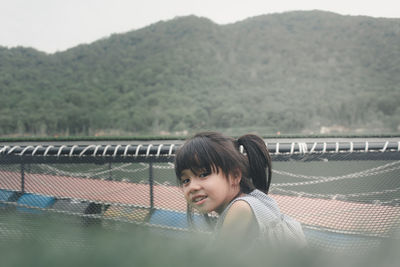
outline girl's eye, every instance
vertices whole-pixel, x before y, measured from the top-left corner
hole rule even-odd
[[[204,178],[210,175],[210,173],[208,172],[203,172],[199,174],[199,176],[200,178]]]
[[[191,180],[187,178],[185,179],[181,179],[182,186],[183,185],[188,184],[190,181]]]

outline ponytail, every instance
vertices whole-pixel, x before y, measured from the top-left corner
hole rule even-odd
[[[271,158],[264,142],[259,136],[251,134],[241,136],[237,141],[238,146],[242,145],[247,156],[248,160],[248,175],[251,180],[254,187],[268,194],[269,187],[270,187],[272,171],[271,170]]]

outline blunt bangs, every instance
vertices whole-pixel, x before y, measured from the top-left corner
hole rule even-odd
[[[179,181],[183,171],[187,169],[191,170],[194,174],[198,175],[202,171],[218,173],[219,169],[217,168],[221,167],[221,160],[215,148],[215,143],[213,146],[208,138],[204,137],[195,137],[195,138],[188,140],[178,151],[176,155],[175,162],[175,170],[176,176]]]

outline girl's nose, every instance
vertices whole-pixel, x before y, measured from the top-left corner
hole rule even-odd
[[[195,191],[197,191],[201,189],[201,185],[199,181],[196,179],[192,179],[192,181],[190,183],[189,188],[190,186],[189,190],[190,192]]]

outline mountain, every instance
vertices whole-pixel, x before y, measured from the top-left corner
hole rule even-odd
[[[102,131],[124,134],[154,134],[213,129],[239,135],[245,131],[257,131],[261,134],[282,133],[309,133],[336,127],[348,132],[390,132],[400,131],[400,33],[400,19],[345,16],[319,11],[301,11],[253,17],[233,24],[219,25],[207,19],[194,16],[180,17],[167,21],[161,21],[141,29],[122,34],[115,34],[87,45],[80,45],[63,52],[48,54],[29,48],[0,48],[0,134],[69,135],[93,135]]]

